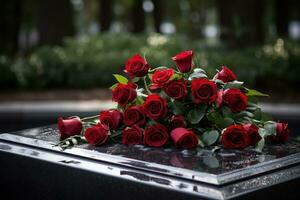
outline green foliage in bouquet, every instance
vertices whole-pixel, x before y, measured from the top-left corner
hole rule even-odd
[[[113,74],[116,82],[111,88],[113,101],[117,102],[117,107],[100,112],[99,116],[85,118],[73,117],[66,119],[59,118],[58,126],[62,141],[58,144],[65,148],[79,142],[88,142],[92,145],[100,145],[110,142],[121,142],[127,145],[142,144],[153,147],[162,147],[168,145],[174,145],[178,148],[189,149],[198,147],[216,146],[220,145],[225,148],[237,148],[241,149],[251,146],[255,146],[257,151],[262,151],[265,142],[285,142],[288,138],[288,124],[271,121],[268,115],[264,114],[258,104],[257,97],[269,96],[258,91],[247,88],[228,67],[223,66],[211,79],[205,70],[193,62],[193,51],[189,50],[175,55],[172,59],[177,69],[164,66],[152,68],[145,58],[136,54],[126,61],[124,72],[128,75]]]

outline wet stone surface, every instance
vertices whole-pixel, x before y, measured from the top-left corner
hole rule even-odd
[[[252,147],[250,147],[244,150],[240,150],[220,149],[214,152],[210,149],[206,149],[198,148],[194,150],[181,150],[169,147],[170,148],[152,148],[141,145],[130,146],[119,144],[109,144],[99,147],[95,147],[87,144],[76,146],[79,148],[101,153],[118,156],[120,157],[133,159],[137,161],[141,161],[179,168],[191,170],[198,172],[203,172],[215,175],[218,175],[240,169],[249,168],[258,164],[268,163],[291,155],[294,155],[300,152],[300,143],[295,140],[291,140],[285,144],[278,144],[266,145],[263,153],[256,153]],[[58,134],[56,128],[53,126],[39,128],[26,130],[14,133],[14,135],[22,136],[33,139],[51,142],[54,144],[58,142]]]
[[[236,150],[220,149],[214,152],[210,149],[182,150],[170,147],[162,148],[152,148],[141,145],[130,146],[119,144],[109,144],[97,147],[86,144],[63,150],[55,145],[59,140],[57,129],[53,126],[25,130],[13,133],[6,133],[0,134],[0,159],[6,160],[2,164],[8,163],[5,170],[2,170],[1,178],[5,184],[15,178],[11,183],[11,188],[15,189],[20,180],[27,181],[26,187],[17,187],[23,189],[23,193],[32,189],[32,177],[37,176],[35,180],[44,180],[39,183],[46,188],[55,188],[50,199],[66,194],[56,191],[66,185],[70,188],[78,188],[78,182],[82,186],[74,191],[79,195],[85,191],[94,190],[111,198],[110,190],[112,181],[116,184],[112,186],[119,189],[131,199],[130,194],[140,194],[142,199],[149,196],[144,192],[152,194],[151,186],[155,187],[155,191],[165,191],[165,195],[159,196],[163,199],[200,199],[213,199],[218,200],[233,199],[299,199],[300,195],[298,188],[300,181],[300,142],[291,139],[287,144],[275,144],[266,146],[263,153],[256,153],[252,147],[244,150]],[[51,173],[52,177],[58,172],[62,173],[64,179],[59,182],[57,180],[59,176],[49,183],[49,173],[45,173],[42,179],[40,177],[40,172],[47,172],[52,166],[56,169]],[[15,154],[19,156],[28,167],[27,174],[19,170],[19,160],[14,158]],[[32,170],[33,161],[41,161],[38,167],[41,171]],[[77,173],[71,173],[71,177],[65,178],[69,171],[76,168]],[[98,177],[97,182],[90,184],[91,178]],[[74,175],[81,177],[77,183]],[[106,194],[102,188],[108,186]],[[116,199],[125,198],[123,194]],[[33,198],[30,194],[30,199],[43,199],[41,198]],[[14,177],[10,174],[19,174]],[[136,190],[137,186],[143,189]],[[38,190],[42,187],[38,184]],[[85,184],[89,188],[84,188]],[[44,195],[45,191],[40,193]],[[63,185],[57,186],[58,183]]]

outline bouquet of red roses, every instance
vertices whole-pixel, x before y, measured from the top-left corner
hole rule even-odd
[[[243,82],[237,80],[236,75],[225,65],[211,80],[204,70],[193,63],[193,51],[183,51],[172,58],[177,68],[173,68],[162,66],[155,68],[151,68],[146,59],[137,54],[127,60],[124,70],[128,78],[114,73],[117,83],[112,86],[112,100],[117,102],[117,108],[101,111],[100,115],[86,118],[72,117],[65,119],[59,117],[58,124],[61,141],[59,145],[63,147],[71,146],[80,142],[87,142],[93,145],[100,145],[110,142],[121,142],[127,145],[141,144],[153,147],[161,147],[174,144],[178,148],[190,149],[198,146],[203,147],[214,145],[221,145],[225,148],[238,148],[242,149],[248,146],[256,146],[257,151],[261,151],[266,141],[271,142],[285,142],[288,137],[288,128],[287,124],[268,120],[257,103],[257,97],[266,95],[255,90],[246,88]]]

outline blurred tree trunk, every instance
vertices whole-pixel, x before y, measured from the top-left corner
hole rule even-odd
[[[220,29],[220,33],[221,40],[228,44],[231,48],[240,48],[253,45],[261,44],[264,40],[265,35],[264,34],[263,24],[264,20],[265,0],[242,0],[244,1],[236,0],[217,0],[217,6],[219,17]]]
[[[162,24],[163,16],[164,0],[152,0],[152,1],[154,5],[153,15],[154,19],[154,24],[156,32],[161,33],[160,28],[161,22]]]
[[[18,52],[18,39],[21,22],[21,0],[3,0],[2,2],[1,0],[0,13],[0,25],[1,29],[0,34],[0,53],[3,54],[12,55]]]
[[[112,22],[113,14],[113,0],[100,0],[99,5],[100,8],[99,9],[100,12],[99,15],[100,28],[101,32],[109,31]]]
[[[131,12],[132,22],[132,32],[135,33],[140,33],[144,32],[145,28],[145,14],[143,8],[143,0],[134,0]]]
[[[275,22],[276,26],[277,36],[281,37],[285,37],[288,36],[288,32],[289,14],[289,7],[290,1],[288,0],[275,0]]]
[[[39,0],[38,3],[38,25],[39,41],[39,45],[61,45],[65,36],[73,36],[75,32],[73,21],[73,10],[71,2],[68,0]]]

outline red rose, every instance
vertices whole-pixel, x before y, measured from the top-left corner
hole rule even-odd
[[[166,84],[163,89],[168,96],[176,100],[178,100],[182,99],[186,96],[187,92],[186,87],[186,82],[182,79],[178,80],[173,80]]]
[[[226,82],[230,82],[236,80],[237,80],[237,78],[235,74],[227,67],[225,66],[223,66],[221,71],[220,71],[215,75],[214,79],[218,79],[226,83]]]
[[[223,130],[223,131],[221,139],[222,144],[224,148],[244,148],[248,146],[249,144],[249,138],[247,132],[243,126],[241,125],[232,125]]]
[[[119,111],[115,109],[113,109],[109,110],[100,112],[100,114],[99,119],[101,123],[106,125],[110,128],[108,129],[113,129],[113,130],[117,129],[120,125],[123,119],[122,113]]]
[[[247,104],[247,96],[238,89],[226,89],[223,94],[223,102],[227,104],[227,105],[231,110],[233,113],[237,113],[241,111],[246,110]]]
[[[142,77],[146,75],[147,74],[150,67],[149,63],[148,65],[146,61],[146,60],[139,55],[140,54],[135,54],[134,56],[127,60],[125,67],[125,71],[131,78],[138,77]]]
[[[288,129],[288,124],[286,123],[276,123],[276,136],[274,136],[272,137],[273,141],[278,142],[286,142],[288,139],[289,130]]]
[[[94,145],[99,145],[103,144],[107,141],[110,134],[109,129],[106,125],[100,123],[92,127],[86,129],[84,135],[84,136],[89,143],[89,144]]]
[[[172,69],[160,69],[156,70],[153,74],[151,80],[152,78],[152,85],[150,87],[151,89],[155,89],[163,87],[169,80],[173,75],[174,74],[174,70]]]
[[[243,127],[246,131],[248,135],[249,139],[249,144],[255,146],[261,139],[261,137],[258,132],[258,127],[253,124],[244,124]]]
[[[169,123],[171,130],[173,130],[173,129],[181,127],[184,128],[186,127],[186,123],[185,118],[181,115],[174,115],[170,118]]]
[[[144,109],[145,115],[151,119],[156,120],[163,117],[167,114],[167,101],[156,94],[150,94],[152,95],[148,95],[144,103]]]
[[[189,50],[190,51],[184,51],[180,53],[173,57],[172,56],[172,60],[176,62],[176,65],[178,69],[180,72],[185,73],[189,72],[192,68],[192,63],[193,51]]]
[[[112,100],[119,103],[119,105],[123,107],[127,105],[127,104],[135,99],[137,95],[136,89],[136,85],[131,83],[125,84],[118,83],[117,87],[112,90]]]
[[[181,128],[177,128],[171,131],[171,137],[177,148],[182,148],[187,149],[196,148],[198,144],[198,138],[196,134],[191,130],[190,130],[183,128],[179,127]]]
[[[210,103],[216,101],[217,97],[217,87],[216,83],[207,79],[200,78],[196,78],[192,80],[191,84],[191,88],[193,100],[193,102],[198,104],[201,103]]]
[[[131,126],[133,127],[126,127],[122,132],[122,143],[124,144],[131,145],[138,144],[142,142],[142,131],[143,131],[140,127],[136,126]]]
[[[148,146],[157,147],[161,147],[167,143],[169,137],[168,132],[166,127],[160,124],[155,124],[150,126],[149,126],[145,129],[144,134],[144,144]]]
[[[58,128],[60,135],[60,139],[62,140],[69,137],[74,135],[78,135],[81,133],[82,127],[82,123],[79,117],[72,117],[65,119],[64,119],[61,117],[59,117],[58,120]]]
[[[134,125],[141,126],[145,124],[146,120],[144,113],[143,106],[130,106],[132,107],[127,108],[124,113],[124,124],[130,126]]]
[[[221,107],[223,99],[223,90],[222,89],[217,92],[217,96],[216,103],[218,108]]]

